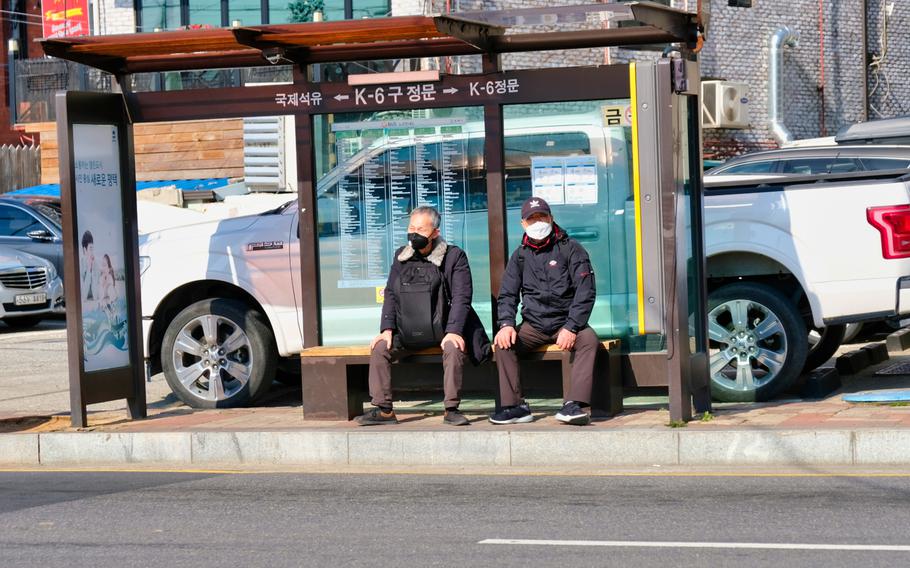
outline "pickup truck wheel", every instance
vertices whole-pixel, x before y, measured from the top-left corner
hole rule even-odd
[[[749,282],[739,282],[721,287],[710,294],[708,322],[711,386],[713,396],[718,400],[726,402],[760,401],[767,400],[793,383],[801,371],[806,360],[808,341],[806,328],[795,305],[790,302],[778,291],[770,286]]]
[[[843,342],[846,330],[846,325],[832,325],[821,328],[810,328],[808,336],[809,349],[803,369],[803,373],[811,371],[823,364],[831,358]]]
[[[252,404],[269,389],[274,378],[277,355],[272,332],[259,313],[239,301],[227,299],[207,299],[188,306],[173,319],[165,333],[162,346],[162,365],[167,382],[175,394],[186,404],[195,408],[227,408]]]

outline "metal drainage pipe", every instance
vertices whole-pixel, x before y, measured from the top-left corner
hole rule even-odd
[[[769,102],[769,127],[772,135],[781,145],[793,140],[793,133],[783,124],[781,107],[782,87],[782,73],[783,47],[789,47],[794,48],[798,46],[800,36],[798,32],[792,30],[786,25],[776,30],[770,37],[769,65],[768,96]]]

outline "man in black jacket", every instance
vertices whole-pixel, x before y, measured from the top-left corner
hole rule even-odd
[[[500,328],[494,340],[501,395],[501,409],[489,417],[493,424],[525,423],[534,420],[529,406],[522,398],[517,352],[534,349],[544,344],[555,343],[563,350],[575,350],[570,391],[556,419],[564,423],[582,425],[590,422],[590,415],[582,408],[590,405],[594,367],[599,341],[597,335],[587,324],[596,299],[595,281],[588,254],[583,247],[554,223],[549,206],[544,199],[532,197],[524,202],[521,213],[525,234],[521,245],[511,256],[500,286],[498,305],[498,323]],[[519,299],[522,305],[522,324],[516,328],[516,313]]]
[[[415,313],[407,303],[432,305],[432,313],[426,314],[439,323],[439,345],[443,351],[443,377],[445,414],[444,423],[458,426],[470,424],[459,410],[464,361],[469,359],[476,364],[489,356],[490,342],[479,318],[471,306],[473,291],[471,271],[465,251],[456,246],[450,245],[440,238],[440,215],[435,208],[423,206],[412,211],[408,228],[408,244],[396,251],[385,289],[380,328],[381,333],[372,340],[369,373],[369,387],[374,408],[355,420],[361,425],[398,423],[392,407],[391,363],[413,352],[408,343],[416,335],[425,336],[425,329],[408,329],[408,314]],[[402,287],[415,288],[426,283],[428,287],[440,292],[429,295],[407,291],[402,294],[410,299],[400,298]],[[412,319],[412,328],[420,324]]]

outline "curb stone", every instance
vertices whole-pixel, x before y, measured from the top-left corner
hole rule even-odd
[[[13,434],[0,434],[0,465],[39,465],[39,434],[28,434],[17,433]]]
[[[484,466],[491,467],[589,465],[593,467],[671,465],[697,466],[738,465],[910,465],[910,429],[826,430],[696,430],[624,429],[605,431],[506,431],[450,432],[428,431],[390,432],[237,432],[109,433],[89,432],[0,435],[0,466],[115,466],[119,465],[236,466],[375,465],[398,466]]]

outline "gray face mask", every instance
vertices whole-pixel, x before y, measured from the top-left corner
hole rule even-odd
[[[540,240],[544,239],[552,233],[552,223],[543,222],[542,220],[531,224],[525,227],[525,231],[529,238],[536,240]]]

